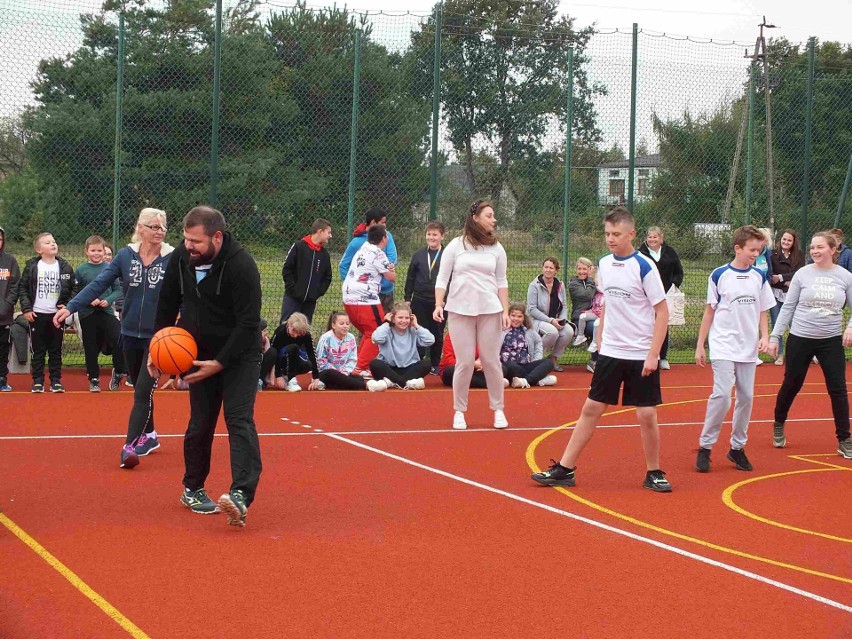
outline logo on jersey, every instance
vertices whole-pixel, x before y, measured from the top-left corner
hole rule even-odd
[[[732,304],[747,305],[752,305],[757,302],[757,298],[752,295],[744,295],[733,298],[731,302]]]
[[[631,293],[627,290],[615,287],[610,287],[605,289],[605,293],[609,296],[615,298],[628,299],[632,297]]]

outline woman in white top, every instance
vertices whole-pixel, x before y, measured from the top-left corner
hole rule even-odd
[[[505,428],[509,425],[503,412],[504,402],[503,374],[500,359],[503,329],[509,328],[509,300],[506,253],[495,235],[496,221],[492,205],[488,201],[476,200],[467,213],[461,236],[452,240],[444,251],[436,283],[435,294],[436,305],[433,315],[435,321],[444,321],[444,310],[448,315],[448,327],[457,360],[453,381],[454,406],[455,410],[453,429],[463,429],[467,427],[464,414],[467,410],[469,389],[477,352],[486,378],[490,407],[494,412],[494,428]],[[445,304],[447,287],[451,277],[453,285]]]

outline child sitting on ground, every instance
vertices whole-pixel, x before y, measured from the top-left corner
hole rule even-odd
[[[555,364],[551,359],[543,359],[543,345],[540,337],[526,314],[526,307],[522,304],[512,304],[509,308],[510,328],[503,330],[503,342],[501,347],[500,358],[504,368],[504,378],[511,381],[512,388],[528,388],[533,385],[551,386],[556,384],[556,377],[550,374]]]
[[[275,387],[292,392],[302,391],[296,376],[311,371],[312,379],[307,390],[316,390],[320,388],[319,375],[312,339],[308,330],[309,326],[307,318],[303,313],[292,313],[287,320],[276,329],[271,342],[271,347],[275,354],[274,360],[270,357],[263,360],[259,379],[264,379],[273,366],[275,371]]]
[[[373,392],[387,390],[387,384],[382,380],[368,380],[358,375],[353,375],[357,362],[357,343],[353,335],[349,331],[351,325],[349,317],[344,311],[333,311],[329,318],[326,332],[319,338],[316,348],[316,353],[321,388],[340,390],[369,390]]]
[[[429,362],[421,359],[418,347],[430,347],[435,339],[430,331],[418,325],[417,318],[411,312],[409,302],[397,302],[385,317],[385,322],[372,333],[372,341],[379,346],[379,356],[370,362],[370,370],[375,380],[384,380],[391,387],[417,390],[425,388],[424,378],[430,371]]]
[[[443,385],[451,388],[453,384],[453,378],[456,366],[456,359],[452,342],[449,332],[444,336],[442,355],[439,366],[439,372]],[[474,370],[471,380],[470,388],[486,389],[487,386],[481,361],[478,356],[478,352],[475,353]],[[504,385],[508,387],[508,381],[504,379]]]

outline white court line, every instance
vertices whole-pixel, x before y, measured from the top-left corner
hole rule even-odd
[[[498,430],[491,428],[472,428],[460,431],[451,429],[343,431],[329,431],[325,432],[314,428],[312,432],[286,432],[258,433],[258,437],[296,437],[313,436],[319,433],[328,435],[337,434],[350,436],[363,435],[408,434],[477,433],[493,433],[509,431],[538,432],[553,430],[559,426],[548,426],[546,427],[533,427],[511,428]],[[89,434],[87,435],[18,435],[0,436],[0,441],[35,440],[52,440],[109,439],[126,438],[125,434]],[[659,427],[668,427],[702,425],[704,422],[696,421],[694,422],[674,422],[660,423]],[[599,425],[597,430],[610,429],[637,428],[637,424],[621,424]],[[808,418],[791,420],[795,422],[816,422],[833,421],[833,418]],[[157,434],[161,438],[183,438],[184,434]],[[751,420],[751,423],[772,423],[774,420]],[[227,432],[215,433],[215,437],[227,437]],[[283,421],[291,421],[287,418],[279,418]],[[303,428],[312,428],[306,424]],[[574,427],[568,427],[564,430],[570,430]],[[730,424],[730,420],[723,423]]]
[[[801,596],[852,614],[852,607],[782,582],[698,554],[591,519],[496,488],[428,466],[383,450],[331,433],[323,433],[328,437],[403,463],[488,492],[571,519],[680,555]]]

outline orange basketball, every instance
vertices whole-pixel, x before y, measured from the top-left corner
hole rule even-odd
[[[193,361],[197,359],[197,345],[191,334],[184,329],[174,326],[170,326],[160,330],[152,337],[149,347],[149,352],[153,365],[162,372],[171,375],[177,375],[185,372],[193,367]]]

